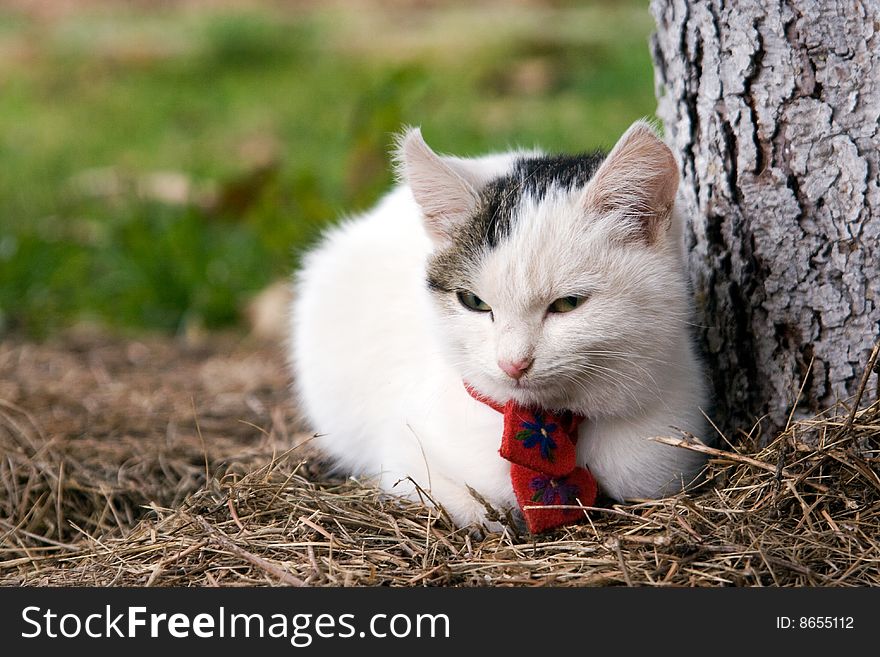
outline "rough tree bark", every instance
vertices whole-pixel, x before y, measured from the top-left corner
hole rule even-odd
[[[651,0],[657,30],[651,41],[660,117],[682,172],[681,201],[691,220],[688,237],[698,325],[716,391],[714,415],[728,428],[749,428],[756,417],[766,417],[765,430],[783,427],[803,382],[797,413],[819,411],[853,395],[880,326],[880,148],[880,2],[873,0]],[[877,396],[873,389],[863,398],[868,402]]]

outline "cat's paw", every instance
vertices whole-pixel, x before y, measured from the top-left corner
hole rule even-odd
[[[482,539],[486,534],[503,532],[506,527],[515,527],[514,512],[508,507],[499,507],[491,502],[478,491],[467,485],[463,485],[441,476],[433,475],[430,487],[423,486],[407,476],[394,476],[389,473],[384,473],[380,482],[383,489],[433,507],[439,507],[450,519],[457,528],[468,528],[468,531],[480,533]]]
[[[510,507],[499,507],[494,505],[475,489],[469,486],[465,485],[466,494],[459,495],[457,514],[461,516],[461,522],[455,521],[458,526],[470,525],[472,533],[482,539],[488,534],[501,533],[510,527],[515,533],[519,533],[516,521],[517,513]]]

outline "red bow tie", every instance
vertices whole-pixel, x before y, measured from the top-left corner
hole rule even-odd
[[[467,390],[473,398],[489,406],[504,415],[504,426],[499,454],[511,463],[511,478],[514,491],[530,532],[539,533],[558,527],[575,523],[585,518],[584,511],[578,508],[551,508],[555,506],[593,506],[597,495],[597,483],[588,469],[576,466],[576,443],[578,438],[577,427],[584,418],[567,411],[561,414],[526,408],[511,400],[502,406],[465,384]]]

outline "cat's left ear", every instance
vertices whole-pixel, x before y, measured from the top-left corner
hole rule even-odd
[[[588,210],[603,214],[618,212],[627,220],[634,222],[635,234],[649,243],[655,242],[671,225],[672,213],[679,182],[679,174],[672,152],[660,139],[654,129],[647,121],[641,120],[634,123],[619,140],[595,174],[587,187],[584,200]]]
[[[399,177],[408,184],[423,214],[425,227],[429,235],[438,247],[449,244],[457,226],[471,217],[478,203],[478,190],[482,181],[457,158],[437,155],[425,142],[418,128],[408,128],[398,139],[398,146],[395,158]]]

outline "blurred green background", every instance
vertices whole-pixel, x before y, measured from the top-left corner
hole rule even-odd
[[[244,300],[295,267],[297,256],[325,224],[368,207],[391,184],[388,150],[393,134],[404,124],[421,125],[427,141],[440,152],[472,154],[519,145],[568,152],[610,146],[631,121],[654,112],[653,76],[647,42],[653,24],[645,1],[426,2],[422,1],[279,2],[6,0],[0,11],[0,331],[40,337],[76,322],[107,324],[120,329],[186,330],[190,326],[213,328],[237,323]]]

